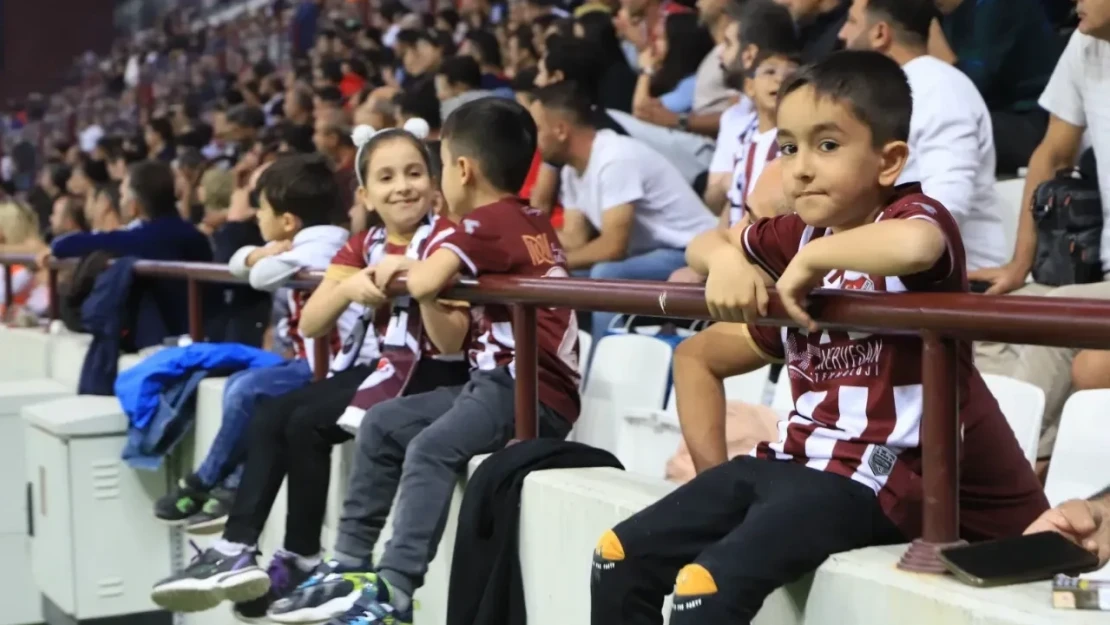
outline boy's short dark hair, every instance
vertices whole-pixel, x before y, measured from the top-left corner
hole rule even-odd
[[[129,169],[129,186],[136,200],[142,208],[143,214],[150,219],[154,219],[178,215],[174,173],[168,163],[155,160],[148,160],[134,163]]]
[[[894,28],[898,37],[907,43],[923,46],[927,44],[932,21],[939,18],[940,14],[933,0],[868,0],[866,9],[869,16],[888,23]]]
[[[263,172],[258,181],[258,188],[276,214],[290,213],[300,219],[304,227],[308,227],[329,224],[339,201],[339,189],[334,175],[325,157],[318,154],[292,154],[281,156]]]
[[[908,141],[912,108],[912,94],[906,75],[898,63],[881,53],[869,51],[839,51],[819,62],[801,68],[779,89],[779,107],[785,98],[795,91],[807,86],[813,89],[817,97],[829,98],[848,106],[854,116],[871,129],[873,145],[878,147],[892,141]]]
[[[499,190],[514,194],[518,192],[527,177],[536,148],[537,129],[534,121],[527,110],[512,99],[496,97],[485,97],[464,104],[451,113],[445,121],[441,133],[441,139],[449,143],[450,153],[455,157],[467,156],[473,158],[490,184]]]
[[[476,60],[469,56],[455,56],[444,59],[436,74],[444,76],[449,84],[465,86],[474,89],[481,88],[482,76],[480,68]]]
[[[556,110],[566,115],[575,123],[580,125],[589,126],[593,117],[592,107],[589,100],[575,83],[567,81],[557,83],[534,89],[532,93],[533,98],[543,105],[545,109]]]
[[[801,58],[802,43],[794,21],[788,9],[773,0],[748,0],[742,4],[734,3],[730,5],[730,12],[739,24],[738,38],[741,51],[753,45],[758,48],[759,54],[752,66],[753,71],[762,60],[774,56],[784,56],[790,58]]]

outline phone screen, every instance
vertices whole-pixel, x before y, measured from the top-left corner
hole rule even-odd
[[[1093,570],[1098,567],[1098,560],[1094,555],[1055,532],[1044,532],[1036,534],[981,543],[942,551],[942,558],[948,565],[984,582],[996,580],[1019,581],[1030,581],[1050,578],[1057,574],[1076,574]]]

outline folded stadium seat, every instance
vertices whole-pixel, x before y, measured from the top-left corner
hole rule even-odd
[[[1110,431],[1106,426],[1106,407],[1110,402],[1110,389],[1077,391],[1070,396],[1063,409],[1045,485],[1045,492],[1051,505],[1056,505],[1066,500],[1076,498],[1087,498],[1110,484],[1110,463],[1106,463],[1106,450],[1110,448]]]
[[[655,338],[633,334],[606,336],[598,342],[582,396],[582,410],[570,438],[617,454],[617,444],[622,436],[623,416],[641,410],[658,410],[663,408],[670,371],[672,349],[668,344]]]
[[[1033,464],[1036,460],[1044,410],[1045,398],[1043,390],[1032,384],[1002,375],[982,374],[984,381],[998,402],[1004,416],[1015,434],[1021,448],[1028,460]]]
[[[622,410],[623,417],[617,441],[617,456],[629,471],[653,477],[665,478],[667,461],[676,453],[682,438],[678,416],[675,390],[672,386],[665,409]],[[761,404],[765,388],[768,383],[769,366],[752,372],[728,378],[724,381],[725,400]]]

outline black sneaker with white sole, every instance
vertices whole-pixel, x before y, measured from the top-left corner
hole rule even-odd
[[[195,476],[191,475],[181,479],[178,483],[170,492],[156,500],[154,507],[154,513],[157,518],[166,523],[177,526],[186,524],[189,519],[202,511],[205,503],[210,497],[209,490],[204,487]]]
[[[234,492],[216,488],[204,503],[200,511],[189,517],[185,522],[185,531],[191,534],[202,535],[221,533],[226,524],[233,500]]]
[[[158,582],[152,589],[151,600],[164,609],[175,612],[194,612],[208,610],[225,600],[237,603],[250,601],[266,595],[270,588],[270,577],[257,563],[257,552],[250,549],[235,555],[227,555],[210,548],[198,554],[184,571]]]

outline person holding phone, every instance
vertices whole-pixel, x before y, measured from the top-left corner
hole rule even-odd
[[[1068,500],[1042,514],[1024,531],[1026,535],[1048,531],[1058,532],[1096,555],[1099,560],[1099,566],[1105,566],[1110,560],[1110,485],[1087,500]]]

